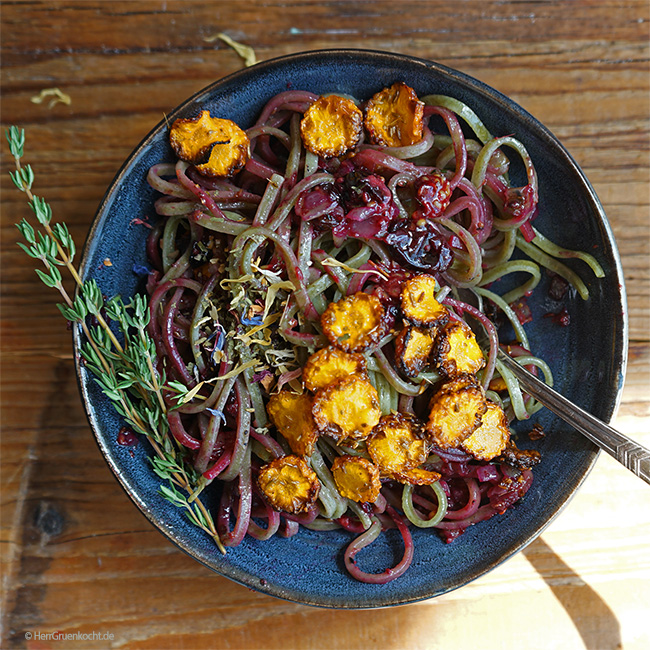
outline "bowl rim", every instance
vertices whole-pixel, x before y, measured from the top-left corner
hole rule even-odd
[[[613,371],[619,378],[610,406],[609,421],[613,419],[620,405],[627,364],[628,344],[628,316],[626,292],[621,260],[611,226],[604,210],[591,184],[578,164],[557,137],[545,126],[518,104],[499,91],[472,76],[431,60],[404,54],[364,48],[333,48],[299,52],[272,58],[229,74],[213,82],[186,98],[152,128],[127,157],[110,183],[97,209],[82,249],[79,273],[83,281],[93,276],[89,261],[97,239],[96,235],[108,217],[107,208],[118,191],[122,179],[143,148],[147,147],[163,128],[197,98],[208,95],[220,87],[238,79],[256,76],[293,62],[365,57],[380,59],[384,63],[408,62],[450,78],[474,92],[485,95],[522,121],[556,147],[572,170],[580,179],[594,213],[602,227],[603,239],[610,247],[613,260],[612,272],[617,276],[622,309],[620,334],[620,352]],[[223,569],[212,566],[194,553],[191,547],[176,530],[165,526],[149,504],[135,490],[114,460],[106,437],[101,432],[100,423],[90,397],[87,384],[93,380],[82,366],[79,350],[82,340],[81,329],[78,325],[72,331],[76,377],[85,411],[96,442],[105,460],[124,491],[155,528],[177,547],[214,572],[251,589],[282,599],[311,606],[344,609],[369,609],[413,603],[436,597],[464,586],[489,572],[515,555],[542,534],[567,506],[592,470],[600,451],[593,445],[590,461],[571,492],[558,503],[545,523],[482,570],[453,586],[435,591],[425,596],[397,598],[382,601],[342,603],[333,598],[315,599],[306,598],[302,593],[290,593],[284,588],[268,583],[264,586],[251,574],[232,566]]]

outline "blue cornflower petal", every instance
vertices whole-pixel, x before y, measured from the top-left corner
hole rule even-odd
[[[151,269],[145,265],[141,265],[136,263],[134,263],[132,267],[132,270],[134,274],[140,277],[148,275],[150,273]]]

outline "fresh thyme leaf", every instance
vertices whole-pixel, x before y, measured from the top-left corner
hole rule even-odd
[[[35,251],[33,246],[29,247],[28,247],[24,244],[21,242],[17,242],[17,245],[29,256],[35,259],[39,259],[39,255]]]
[[[57,307],[65,319],[72,322],[78,322],[83,319],[79,317],[79,315],[74,308],[69,307],[66,305],[57,302]]]
[[[169,460],[156,457],[151,457],[150,461],[153,471],[161,478],[165,480],[172,480],[172,475],[175,470],[176,472],[177,465]]]
[[[53,288],[57,287],[60,283],[62,278],[56,267],[51,267],[49,274],[40,270],[41,269],[35,269],[35,271],[38,276],[47,287]]]
[[[95,280],[91,278],[91,280],[86,281],[82,287],[82,294],[84,295],[88,309],[91,314],[96,315],[104,308],[104,300],[101,292]]]
[[[25,167],[14,172],[9,172],[11,179],[16,187],[21,191],[25,192],[31,189],[34,179],[34,174],[30,165],[26,165]]]
[[[179,382],[175,381],[169,381],[167,384],[168,387],[171,388],[179,393],[181,393],[185,394],[187,391],[187,387],[183,384]]]
[[[159,489],[159,493],[165,498],[176,505],[183,507],[187,506],[187,501],[184,496],[177,491],[175,487],[171,483],[171,488],[164,485],[161,485]]]
[[[186,514],[189,520],[195,525],[202,528],[207,528],[208,523],[205,517],[200,509],[193,503],[187,511],[186,509]]]
[[[50,205],[43,199],[37,196],[33,196],[31,201],[30,206],[40,224],[44,226],[49,225],[52,217],[52,211]]]
[[[52,228],[55,237],[58,241],[68,252],[68,256],[71,262],[74,257],[76,250],[74,242],[65,223],[60,222],[55,224]]]
[[[22,159],[25,139],[25,134],[24,130],[12,125],[6,132],[6,137],[9,144],[11,153],[14,158]]]

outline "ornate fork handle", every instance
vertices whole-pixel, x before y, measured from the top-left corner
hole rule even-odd
[[[598,419],[571,402],[544,383],[506,354],[500,349],[498,358],[519,380],[528,393],[614,458],[624,466],[645,481],[650,484],[650,450],[639,444]]]

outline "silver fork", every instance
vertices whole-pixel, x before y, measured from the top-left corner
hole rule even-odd
[[[499,348],[498,358],[518,379],[528,393],[610,455],[625,467],[650,485],[650,450],[644,447],[616,430],[582,409],[558,393],[536,377]]]

